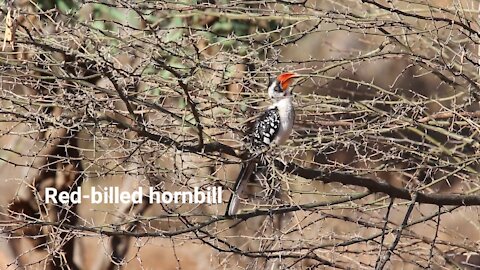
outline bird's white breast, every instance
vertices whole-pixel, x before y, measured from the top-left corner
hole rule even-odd
[[[279,132],[275,142],[278,146],[282,144],[287,140],[290,135],[292,131],[295,114],[293,107],[292,101],[291,97],[287,97],[280,100],[270,107],[277,107],[280,117],[280,121],[281,123]]]

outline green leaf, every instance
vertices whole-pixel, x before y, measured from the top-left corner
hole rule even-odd
[[[153,95],[159,96],[161,93],[161,88],[159,87],[156,87],[149,89],[149,92]]]
[[[222,19],[213,24],[211,30],[216,33],[217,32],[229,33],[230,32],[233,30],[233,26],[231,21],[229,20]]]
[[[179,98],[178,103],[178,105],[180,109],[184,109],[186,106],[186,102],[185,98]]]
[[[246,23],[243,21],[234,20],[232,23],[233,31],[237,36],[244,36],[248,34],[250,29],[251,25]]]
[[[64,13],[68,14],[69,13],[73,10],[78,8],[75,2],[70,0],[56,0],[56,5],[58,9]]]
[[[94,21],[92,25],[93,28],[101,30],[106,30],[106,26],[104,22],[105,21]]]
[[[160,74],[161,78],[165,79],[169,79],[171,77],[171,73],[165,70],[161,70],[163,71],[160,71],[159,76]]]
[[[174,18],[173,18],[168,26],[169,29],[165,38],[165,42],[177,41],[178,40],[182,37],[183,31],[184,30],[177,28],[184,26],[184,21],[182,18],[176,17]]]
[[[235,76],[236,72],[237,72],[237,70],[235,66],[236,65],[228,65],[226,68],[224,75],[225,79],[229,79]]]
[[[240,110],[244,112],[246,112],[248,108],[248,107],[245,103],[241,103],[240,106]]]

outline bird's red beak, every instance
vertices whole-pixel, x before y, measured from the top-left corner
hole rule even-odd
[[[283,73],[278,76],[277,79],[280,82],[281,86],[282,89],[285,90],[288,88],[291,83],[293,79],[299,77],[299,75],[295,73],[289,72],[285,73]]]

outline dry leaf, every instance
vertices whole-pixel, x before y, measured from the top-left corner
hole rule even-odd
[[[17,23],[15,18],[15,14],[16,12],[9,9],[6,16],[6,26],[5,30],[4,39],[2,50],[4,51],[6,46],[7,41],[11,46],[13,50],[14,47],[15,39],[15,34]]]

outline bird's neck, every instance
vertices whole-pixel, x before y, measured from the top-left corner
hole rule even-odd
[[[282,106],[291,107],[292,105],[292,98],[291,96],[288,96],[284,97],[276,99],[273,100],[274,104],[279,104],[277,105]]]
[[[289,113],[291,113],[293,110],[293,104],[291,95],[286,97],[283,97],[279,99],[275,99],[274,102],[274,104],[270,107],[277,107],[283,111]]]
[[[292,103],[292,97],[290,94],[289,96],[285,96],[278,98],[273,98],[273,102],[275,103],[282,102]]]

